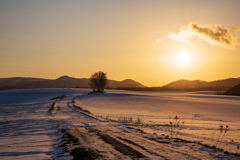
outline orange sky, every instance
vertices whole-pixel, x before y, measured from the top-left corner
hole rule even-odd
[[[161,86],[179,79],[187,79],[191,80],[198,79],[208,81],[233,77],[240,77],[240,49],[239,45],[240,17],[239,11],[240,1],[236,0],[222,1],[224,0],[200,1],[184,0],[180,1],[176,0],[163,1],[159,0],[152,0],[146,1],[142,0],[122,1],[105,0],[81,1],[64,1],[60,0],[42,1],[20,0],[22,1],[0,1],[0,36],[0,78],[11,77],[33,77],[54,79],[63,75],[67,75],[78,78],[87,78],[93,73],[100,70],[106,72],[109,79],[121,80],[131,78],[147,86]]]

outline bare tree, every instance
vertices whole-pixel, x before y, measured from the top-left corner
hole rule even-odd
[[[102,93],[104,92],[104,88],[105,88],[108,82],[107,78],[107,74],[101,71],[97,72],[95,72],[95,73],[91,75],[89,82],[91,87],[93,90],[93,92],[97,92]]]

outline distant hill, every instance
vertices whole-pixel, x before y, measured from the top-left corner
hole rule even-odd
[[[88,78],[75,78],[67,76],[63,76],[54,80],[37,78],[25,78],[21,77],[7,78],[0,78],[0,90],[19,89],[41,88],[88,88],[90,87]],[[121,87],[125,88],[134,87],[145,87],[145,86],[133,80],[127,79],[126,80],[120,81],[113,80],[109,80],[108,88],[117,88]]]
[[[213,81],[207,82],[208,81],[192,80],[194,81],[186,80],[179,80],[168,84],[162,87],[164,88],[168,88],[180,90],[182,89],[197,90],[205,89],[214,90],[228,90],[228,89],[233,87],[239,84],[240,84],[240,79],[238,78],[231,78],[227,79]]]
[[[144,86],[140,83],[130,79],[125,79],[127,80],[120,81],[110,80],[108,86],[110,88],[137,88],[146,87]]]
[[[238,85],[237,85],[233,87],[228,90],[227,91],[225,94],[230,95],[236,95],[240,96],[240,84]]]
[[[191,80],[179,80],[172,82],[162,87],[177,88],[195,88],[204,87],[208,86],[209,82],[197,80],[189,81]]]
[[[130,79],[123,80],[123,81],[110,80],[106,88],[119,88],[131,90],[148,91],[188,91],[207,90],[226,91],[231,88],[237,85],[240,85],[240,78],[228,78],[230,79],[225,79],[207,82],[207,81],[196,80],[190,81],[192,80],[181,80],[175,81],[161,87],[146,87],[140,83]],[[54,80],[49,79],[33,78],[13,77],[15,78],[0,78],[0,90],[19,89],[43,88],[90,88],[89,82],[89,78],[75,78],[67,76],[63,76]]]
[[[46,81],[46,79],[34,78],[16,77],[12,78],[0,78],[0,88],[1,90],[10,89],[17,89],[24,88],[24,87],[29,85],[30,84],[35,83],[42,82]]]

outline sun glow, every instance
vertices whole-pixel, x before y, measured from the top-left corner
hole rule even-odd
[[[176,58],[177,63],[182,66],[188,65],[190,63],[191,59],[190,54],[186,52],[182,52],[178,54]]]

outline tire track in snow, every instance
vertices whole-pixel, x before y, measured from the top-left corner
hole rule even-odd
[[[83,147],[81,144],[81,143],[80,139],[77,138],[71,134],[70,129],[62,129],[63,136],[62,137],[62,142],[61,147],[62,147],[64,152],[63,155],[64,157],[64,153],[69,153],[72,157],[73,160],[84,159],[93,160],[98,159],[103,156],[101,156],[98,151]]]
[[[128,143],[136,146],[151,154],[151,155],[155,155],[161,157],[165,159],[168,159],[166,157],[154,152],[150,151],[144,147],[128,139],[127,139],[120,137],[116,137],[119,139]]]
[[[172,139],[161,137],[147,133],[143,131],[139,131],[139,129],[138,128],[128,127],[124,127],[126,128],[121,128],[125,131],[125,135],[129,134],[129,136],[124,136],[124,138],[129,137],[126,139],[131,139],[131,140],[135,139],[135,143],[155,146],[159,146],[160,148],[158,154],[160,154],[163,152],[180,155],[178,156],[180,157],[184,157],[184,159],[195,159],[199,160],[202,159],[198,157],[206,157],[203,159],[215,159],[221,157],[220,159],[239,159],[239,156],[233,155],[228,155],[224,153],[221,150],[212,148],[198,142],[194,142],[185,140]],[[134,132],[134,128],[135,130],[135,136],[133,132]],[[131,136],[134,135],[133,139]],[[148,143],[152,143],[153,144],[148,144]],[[184,148],[181,147],[186,147]],[[169,156],[164,156],[167,157]]]
[[[131,158],[147,158],[147,157],[138,151],[127,145],[123,143],[122,143],[118,140],[109,135],[101,133],[101,131],[93,128],[88,128],[89,132],[93,132],[96,133],[97,136],[105,142],[113,146],[116,150],[125,155],[129,156]]]
[[[57,101],[53,102],[55,103],[52,103],[51,107],[48,111],[51,116],[52,114],[52,112],[55,107],[55,105]]]
[[[171,153],[175,153],[185,156],[185,158],[189,157],[191,159],[195,159],[200,160],[200,159],[196,157],[191,155],[177,150],[169,146],[170,145],[172,144],[170,142],[162,141],[158,141],[156,140],[158,139],[154,138],[147,137],[147,133],[143,131],[140,129],[132,127],[124,127],[131,130],[129,135],[133,135],[133,133],[131,133],[131,131],[135,130],[136,132],[134,133],[139,132],[141,134],[139,138],[136,134],[134,137],[134,138],[138,138],[138,139],[141,143],[142,144],[151,143],[151,144],[149,145],[155,146],[159,146],[161,148],[160,152]],[[164,156],[165,158],[167,157],[165,156]],[[129,137],[128,139],[130,139]],[[152,144],[151,142],[152,142],[153,142]]]

